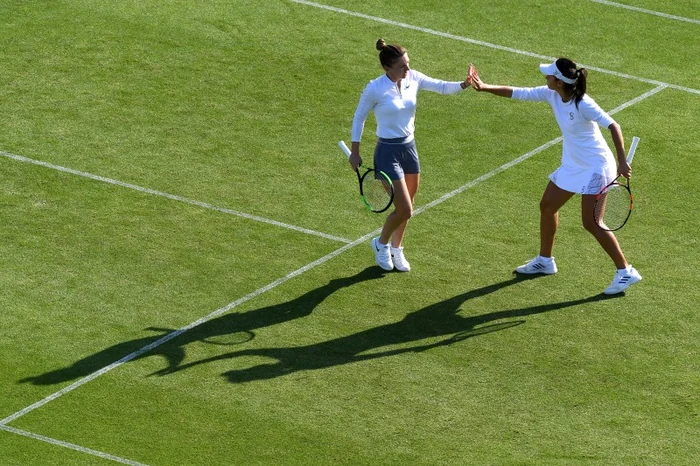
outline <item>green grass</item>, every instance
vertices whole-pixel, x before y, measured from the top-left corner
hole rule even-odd
[[[209,321],[8,423],[11,427],[148,465],[276,464],[419,465],[489,464],[692,465],[700,458],[698,279],[698,146],[694,138],[700,94],[670,87],[614,115],[629,141],[634,134],[642,139],[634,165],[635,211],[618,237],[629,259],[645,277],[623,297],[601,299],[614,268],[582,226],[577,198],[563,208],[555,253],[561,271],[555,276],[518,281],[510,271],[537,251],[538,202],[548,174],[559,164],[560,146],[552,147],[418,215],[411,222],[404,245],[414,270],[407,274],[380,272],[364,242],[306,269],[345,243],[0,156],[0,258],[0,420],[5,418],[172,332],[219,310]],[[368,214],[359,201],[353,176],[335,142],[349,138],[352,115],[364,84],[381,73],[373,45],[378,36],[407,46],[413,67],[434,77],[461,80],[470,61],[489,82],[527,86],[540,84],[539,59],[286,1],[63,2],[0,2],[2,72],[0,76],[0,151],[355,241],[379,227],[384,217]],[[408,1],[401,4],[332,0],[328,5],[543,55],[566,55],[587,65],[697,90],[698,70],[687,61],[698,54],[695,25],[589,2],[502,2],[466,7],[463,2]],[[452,97],[421,93],[416,136],[423,172],[417,206],[423,206],[559,136],[548,106],[504,100],[470,91]],[[114,464],[109,460],[0,429],[0,464]],[[657,86],[591,70],[590,94],[609,111]],[[697,19],[693,1],[663,5],[641,0],[627,4]],[[362,150],[369,155],[374,141],[374,121],[368,121]]]

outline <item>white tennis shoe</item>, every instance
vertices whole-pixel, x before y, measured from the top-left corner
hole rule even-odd
[[[536,274],[540,273],[549,275],[554,274],[558,271],[557,267],[553,257],[549,260],[546,259],[539,255],[527,263],[516,268],[515,271],[521,274]]]
[[[408,261],[407,261],[403,252],[403,247],[394,248],[396,247],[391,247],[391,256],[393,264],[396,269],[401,272],[406,272],[410,271],[410,265]]]
[[[630,266],[628,269],[616,271],[615,276],[611,284],[603,293],[607,295],[611,295],[620,293],[624,291],[632,285],[642,280],[642,277],[634,267]]]
[[[371,240],[371,247],[375,254],[375,259],[377,264],[383,269],[389,271],[393,270],[394,266],[391,255],[389,245],[384,245],[379,242],[379,236]]]

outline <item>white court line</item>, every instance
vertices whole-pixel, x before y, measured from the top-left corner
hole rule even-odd
[[[540,59],[549,62],[554,61],[557,57],[552,57],[491,43],[434,30],[364,14],[304,0],[289,0],[292,2],[344,14],[390,25],[418,31],[433,35],[439,36],[477,45],[499,50]],[[700,90],[636,76],[587,65],[583,64],[578,64],[582,67],[592,70],[626,79],[639,81],[658,86],[666,86],[670,88],[700,95]]]
[[[351,248],[366,241],[381,229],[378,229],[320,258],[257,290],[214,311],[208,315],[188,325],[170,333],[146,346],[125,356],[117,361],[67,386],[62,389],[0,421],[0,426],[6,425],[20,417],[42,406],[116,368],[136,358],[194,328],[250,300],[331,259]]]
[[[26,163],[28,163],[95,180],[119,186],[141,192],[166,198],[220,212],[288,229],[307,234],[321,237],[330,240],[346,243],[351,243],[351,240],[300,227],[253,215],[229,209],[215,206],[207,203],[151,189],[120,181],[60,166],[3,151],[0,151],[0,156]]]
[[[602,4],[615,7],[622,8],[634,11],[657,16],[669,19],[692,23],[696,24],[700,24],[700,20],[697,20],[679,16],[663,13],[655,11],[633,6],[612,2],[604,0],[591,0],[591,1]]]
[[[345,251],[364,242],[377,233],[378,229],[301,268],[211,313],[207,316],[181,328],[64,388],[0,421],[0,429],[13,433],[128,465],[146,466],[130,460],[11,427],[7,424],[73,390],[173,339],[189,330],[238,306],[335,257]],[[24,162],[32,163],[66,172],[191,204],[264,222],[344,242],[349,240],[333,237],[308,230],[218,207],[181,197],[58,166],[0,151],[0,155]],[[554,145],[561,141],[559,137],[509,162],[416,210],[416,215],[429,209],[517,164]],[[656,88],[608,112],[613,114],[669,87],[696,93],[700,93],[693,89],[687,89],[676,86],[599,69],[599,71],[657,84]],[[444,36],[540,58],[551,59],[538,55],[450,35],[385,20],[380,21],[396,25],[407,27]],[[291,1],[316,6],[320,5],[296,0]],[[380,19],[358,14],[353,15],[375,20]],[[329,7],[319,6],[324,8],[333,9]]]
[[[655,88],[643,94],[632,100],[622,104],[609,112],[610,115],[614,114],[631,106],[671,86],[667,85],[660,85]]]
[[[311,269],[328,261],[346,251],[365,242],[381,230],[379,228],[348,244],[338,249],[239,299],[234,301],[202,318],[165,336],[146,346],[125,356],[119,360],[73,383],[35,403],[1,420],[0,426],[6,425],[11,422],[79,387],[116,368],[127,362],[139,357],[153,349],[202,324],[270,290]],[[545,149],[561,141],[561,136],[507,163],[418,209],[413,213],[416,215],[449,199],[457,194],[478,184],[509,168],[522,162]],[[608,113],[613,114],[653,95],[666,88],[666,86],[659,86],[621,105]]]
[[[143,464],[88,448],[62,441],[23,430],[0,424],[0,429],[9,432],[45,442],[57,446],[63,447],[94,456],[124,464],[134,466],[147,466]]]

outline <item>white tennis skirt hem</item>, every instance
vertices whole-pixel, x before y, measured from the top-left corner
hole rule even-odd
[[[576,169],[562,166],[549,175],[549,179],[558,187],[566,191],[581,194],[598,194],[603,188],[617,177],[616,168],[612,169],[608,166],[595,169]]]

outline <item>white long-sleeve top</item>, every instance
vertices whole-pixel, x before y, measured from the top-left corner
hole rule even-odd
[[[418,91],[424,89],[442,94],[452,94],[462,91],[461,82],[451,82],[434,79],[414,70],[410,70],[407,77],[401,80],[401,89],[385,75],[379,77],[369,82],[362,93],[353,119],[351,141],[360,143],[365,123],[370,111],[374,111],[377,124],[377,137],[390,139],[413,136],[415,115]]]
[[[573,99],[564,103],[558,93],[544,86],[532,88],[514,88],[512,98],[520,100],[548,102],[552,109],[563,136],[562,166],[575,169],[593,169],[605,166],[616,166],[615,158],[601,132],[600,127],[607,128],[616,121],[598,106],[596,102],[585,93],[577,108]]]

